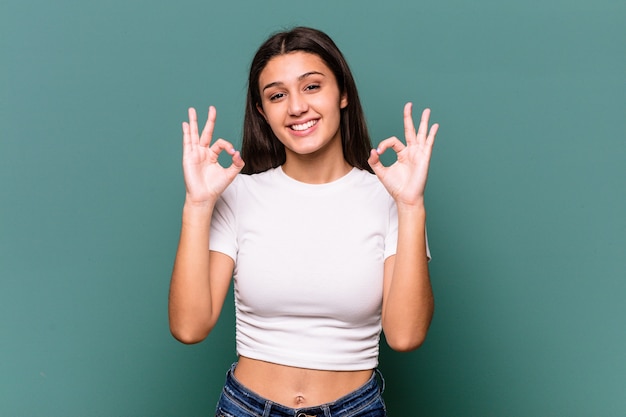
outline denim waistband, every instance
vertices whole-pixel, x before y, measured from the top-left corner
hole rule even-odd
[[[278,404],[266,399],[251,391],[238,381],[234,376],[235,362],[227,373],[223,394],[240,407],[253,415],[279,417],[305,417],[309,416],[324,417],[349,417],[378,399],[384,391],[385,383],[381,372],[377,368],[366,383],[356,390],[332,402],[316,406],[295,409]],[[380,380],[380,385],[377,379],[377,375]]]

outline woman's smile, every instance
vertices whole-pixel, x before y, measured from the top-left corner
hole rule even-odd
[[[302,132],[307,130],[311,128],[316,125],[318,120],[316,118],[315,120],[311,120],[300,124],[294,124],[290,126],[291,129],[295,131]]]

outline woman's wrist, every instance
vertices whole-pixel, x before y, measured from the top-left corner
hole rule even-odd
[[[399,214],[405,213],[409,214],[413,214],[422,215],[425,217],[426,212],[423,198],[414,202],[409,203],[396,201],[396,204]]]
[[[214,207],[215,207],[215,202],[211,201],[206,201],[202,202],[192,201],[187,198],[184,203],[182,216],[183,218],[183,224],[196,225],[204,225],[210,223]]]
[[[212,210],[215,205],[217,201],[217,198],[209,198],[205,200],[195,200],[188,194],[186,194],[184,203],[184,207],[199,211],[208,209]]]

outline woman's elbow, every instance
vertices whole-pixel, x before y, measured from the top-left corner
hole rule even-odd
[[[429,314],[424,319],[415,321],[411,323],[405,320],[383,320],[383,329],[386,340],[389,347],[396,351],[403,352],[407,352],[415,350],[422,346],[426,339],[432,318],[433,309],[430,309]]]
[[[409,352],[417,349],[423,344],[426,339],[427,331],[416,331],[409,335],[393,336],[386,336],[386,341],[390,348],[396,351],[401,352]]]
[[[170,322],[170,332],[175,339],[182,343],[187,344],[194,344],[198,343],[202,341],[207,337],[210,332],[211,328],[195,328],[188,326],[182,325],[176,325]]]
[[[173,331],[171,329],[171,333],[174,338],[178,341],[184,344],[188,344],[189,345],[198,343],[204,340],[204,337],[202,337],[192,334]]]

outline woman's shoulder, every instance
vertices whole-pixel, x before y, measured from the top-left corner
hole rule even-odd
[[[267,170],[259,173],[245,174],[241,173],[236,176],[235,181],[241,185],[255,185],[253,184],[261,185],[269,183],[276,181],[277,173],[278,168],[271,168]]]
[[[354,168],[352,173],[354,176],[354,181],[366,187],[379,190],[384,190],[384,187],[376,175],[366,170]]]
[[[379,181],[375,174],[372,173],[364,169],[360,169],[355,167],[352,171],[352,174],[356,177],[365,182],[370,183],[379,183]]]
[[[275,169],[271,169],[260,173],[250,174],[243,174],[241,173],[236,176],[233,181],[226,189],[222,195],[222,198],[227,199],[233,199],[239,194],[253,191],[255,192],[271,186],[276,183]]]

